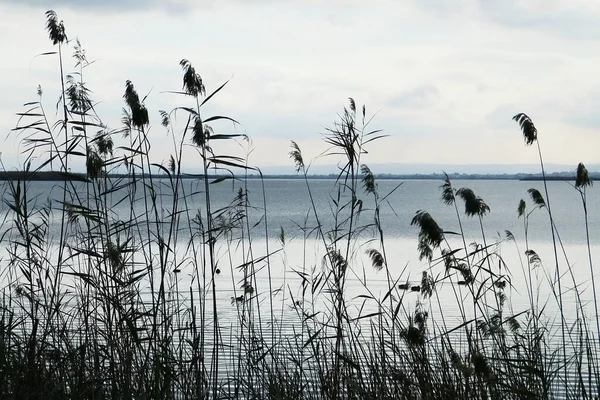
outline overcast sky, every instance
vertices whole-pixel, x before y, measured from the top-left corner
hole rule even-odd
[[[45,29],[45,10],[54,9],[65,24],[69,39],[79,38],[92,64],[83,72],[104,123],[113,128],[119,128],[125,80],[131,80],[141,95],[149,94],[146,103],[152,118],[151,134],[154,161],[161,163],[172,153],[172,140],[160,125],[158,110],[188,103],[183,98],[163,92],[181,89],[180,59],[189,59],[203,78],[209,92],[231,77],[228,87],[214,98],[206,112],[230,116],[242,123],[238,128],[229,124],[215,125],[216,130],[245,132],[252,138],[250,163],[259,166],[292,165],[288,158],[290,140],[297,140],[308,159],[317,156],[324,148],[321,135],[352,96],[370,115],[377,113],[371,126],[391,136],[369,146],[368,163],[512,164],[537,162],[535,149],[525,146],[518,127],[510,118],[520,111],[531,116],[539,131],[540,141],[547,162],[570,164],[600,162],[600,3],[596,0],[321,0],[152,0],[0,0],[0,47],[2,54],[0,81],[0,148],[6,168],[15,168],[22,159],[15,135],[7,136],[25,102],[35,101],[38,83],[44,88],[44,104],[53,118],[58,95],[58,60],[55,56],[35,57],[54,49]],[[243,154],[245,143],[219,150]],[[73,70],[74,59],[66,58],[68,72]],[[334,159],[320,159],[317,163],[332,163]],[[191,153],[190,168],[197,158]]]

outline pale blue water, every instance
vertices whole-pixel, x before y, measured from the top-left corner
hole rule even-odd
[[[305,181],[299,179],[264,180],[269,246],[273,256],[256,264],[255,297],[265,310],[274,302],[274,319],[284,330],[293,325],[296,317],[292,311],[291,297],[301,299],[302,288],[296,271],[319,273],[323,267],[324,248],[320,240],[314,239],[316,223]],[[454,207],[445,205],[441,200],[440,181],[424,180],[380,180],[378,188],[382,202],[380,216],[385,237],[385,247],[392,279],[401,283],[418,284],[423,271],[441,279],[445,267],[418,259],[417,244],[418,228],[409,225],[417,210],[428,211],[444,230],[458,232],[459,228]],[[488,243],[504,240],[506,229],[514,234],[517,244],[504,241],[496,250],[502,255],[512,288],[508,289],[507,314],[525,311],[529,305],[526,293],[523,219],[516,216],[519,199],[525,199],[531,212],[533,205],[527,192],[532,186],[544,194],[543,182],[455,180],[453,187],[469,187],[489,205],[491,212],[482,220]],[[262,182],[257,180],[246,181],[230,181],[210,186],[212,211],[217,212],[232,203],[240,187],[247,188],[250,203],[249,222],[253,244],[252,255],[247,247],[235,246],[241,233],[236,230],[230,243],[221,237],[217,240],[216,251],[220,273],[216,280],[218,305],[221,327],[232,330],[224,335],[235,335],[239,308],[231,304],[231,297],[240,296],[243,274],[237,268],[252,256],[256,259],[266,254]],[[585,223],[580,194],[567,182],[549,182],[548,187],[554,219],[567,256],[561,253],[559,261],[562,274],[570,266],[584,302],[592,300],[586,239]],[[373,221],[373,198],[360,189],[359,195],[363,208],[355,227],[367,227],[351,246],[351,260],[345,295],[351,305],[350,318],[377,311],[376,301],[365,301],[365,295],[381,300],[388,289],[384,272],[374,270],[364,252],[370,247],[378,248],[376,231],[368,227]],[[189,225],[196,234],[199,228],[189,217],[206,214],[202,181],[184,180],[188,213],[180,213],[179,229],[171,249],[181,263],[179,273],[168,272],[170,290],[181,289],[180,301],[188,301],[188,288],[203,290],[194,279],[188,244],[191,238]],[[544,264],[532,273],[539,284],[540,305],[547,304],[545,313],[549,320],[556,319],[558,306],[552,292],[554,265],[550,224],[546,210],[540,209],[532,213],[529,220],[529,247],[537,251]],[[321,224],[326,234],[347,215],[342,213],[336,223],[333,212],[337,195],[333,180],[308,180]],[[437,294],[428,304],[432,319],[452,327],[461,322],[456,296],[456,286],[441,281],[437,286]],[[142,196],[142,188],[138,187],[136,204],[132,210],[127,200],[120,202],[127,193],[121,190],[111,194],[109,211],[114,219],[128,220],[132,214],[140,217],[139,222],[144,226],[145,200]],[[592,187],[587,190],[590,240],[593,260],[600,259],[600,189]],[[30,207],[39,208],[52,198],[56,208],[62,198],[61,183],[49,182],[31,182],[29,186]],[[170,191],[165,180],[158,182],[157,196],[159,221],[166,220],[173,207]],[[482,240],[479,219],[464,216],[462,200],[457,199],[467,243]],[[577,317],[573,286],[570,275],[563,277],[567,317],[571,320]],[[409,315],[421,298],[417,293],[405,292],[401,315]],[[8,217],[1,229],[5,231],[11,227],[11,213],[3,202],[0,206],[0,215]],[[49,232],[57,241],[60,224],[57,218],[51,220]],[[4,278],[9,257],[4,251],[0,271]],[[88,188],[77,182],[77,192],[84,200]],[[462,242],[449,234],[450,246],[461,247]],[[285,233],[285,247],[278,241],[282,228]],[[468,298],[468,292],[458,287],[459,297]],[[9,234],[0,245],[5,249],[11,239]],[[315,309],[326,310],[325,303],[320,302]],[[180,200],[179,211],[186,208],[184,200]],[[593,317],[593,309],[588,307],[585,312]],[[199,236],[191,240],[199,245]],[[271,315],[262,315],[266,322]],[[5,192],[5,201],[11,201]],[[207,301],[213,299],[208,292]]]
[[[422,271],[427,270],[435,276],[443,276],[443,265],[432,266],[418,259],[417,246],[418,229],[409,224],[418,209],[428,211],[444,230],[458,232],[459,228],[454,207],[445,205],[441,200],[440,181],[426,180],[378,180],[378,190],[382,201],[380,214],[391,272],[401,282],[419,282]],[[297,275],[290,272],[294,269],[321,268],[324,252],[320,241],[314,240],[316,223],[305,181],[301,179],[268,179],[264,181],[270,251],[281,250],[270,259],[271,276],[275,288],[290,284],[298,286]],[[513,296],[517,304],[524,300],[523,272],[525,244],[523,218],[518,218],[517,207],[520,199],[525,199],[531,212],[533,205],[526,190],[534,187],[544,194],[543,182],[496,180],[454,180],[453,187],[469,187],[487,203],[491,210],[483,219],[487,243],[504,240],[506,230],[512,231],[518,244],[504,242],[498,250],[503,256],[517,292]],[[571,266],[586,298],[591,299],[591,291],[586,289],[590,282],[584,216],[580,194],[568,182],[547,182],[553,216],[567,256],[560,254],[560,267]],[[349,282],[349,293],[363,293],[367,284],[374,286],[373,293],[385,292],[387,282],[384,275],[373,270],[364,254],[368,247],[379,247],[370,241],[378,236],[372,227],[374,199],[361,189],[358,195],[364,206],[355,227],[367,227],[353,244],[352,273]],[[254,249],[254,259],[266,254],[262,181],[250,179],[245,182],[232,180],[210,185],[212,210],[216,212],[232,203],[240,188],[247,188],[250,206],[247,210]],[[540,254],[544,265],[540,278],[547,282],[555,274],[549,218],[545,209],[537,209],[531,215],[529,221],[529,246]],[[190,217],[206,214],[204,202],[204,183],[200,180],[183,180],[189,213],[181,213],[175,247],[180,259],[185,259],[190,239]],[[249,258],[240,248],[230,254],[228,242],[219,237],[216,248],[221,272],[219,287],[222,291],[224,305],[235,293],[232,286],[240,281],[239,271],[230,272]],[[314,179],[308,181],[323,230],[326,234],[335,227],[333,211],[337,194],[334,190],[335,180]],[[600,259],[600,189],[591,186],[587,191],[590,239],[593,259]],[[40,207],[50,199],[62,200],[60,182],[30,182],[28,194],[33,206]],[[464,216],[462,200],[457,199],[467,243],[482,242],[479,219]],[[128,220],[132,211],[128,200],[121,201],[126,194],[124,189],[108,195],[113,205],[109,210],[115,219]],[[167,180],[156,181],[160,220],[169,216],[173,205]],[[145,203],[141,186],[138,186],[134,213],[143,224]],[[186,286],[191,273],[184,265],[177,279]],[[88,187],[76,182],[78,195],[84,200]],[[55,221],[49,228],[56,241],[60,225]],[[453,235],[447,235],[453,247],[460,247],[463,243]],[[278,239],[283,228],[287,245],[282,249]],[[233,233],[233,244],[241,235],[238,230]],[[2,203],[0,210],[4,216],[9,208]],[[183,198],[179,204],[179,211],[186,208]],[[198,233],[198,225],[191,221],[192,230]],[[257,277],[267,279],[265,268]],[[304,231],[308,235],[309,241],[303,241]],[[10,227],[9,220],[2,229]],[[340,203],[348,201],[347,195]],[[442,283],[438,288],[444,292]]]
[[[400,185],[386,200],[381,209],[381,219],[386,238],[416,238],[418,231],[416,227],[411,227],[410,222],[417,210],[427,210],[444,230],[459,231],[454,207],[443,205],[439,188],[441,181],[427,180],[379,180],[378,187],[381,198]],[[536,188],[545,196],[542,182],[502,180],[454,180],[454,188],[469,187],[487,203],[491,211],[484,219],[485,235],[494,236],[499,232],[504,237],[504,230],[510,230],[518,237],[523,231],[523,220],[516,217],[519,200],[524,199],[530,212],[533,206],[527,192],[528,188]],[[282,227],[289,236],[301,235],[298,225],[314,226],[315,222],[306,185],[303,179],[268,179],[264,181],[270,239],[278,237]],[[565,243],[582,244],[586,240],[582,202],[579,194],[568,182],[548,182],[550,201],[556,225]],[[240,181],[226,181],[210,186],[213,211],[226,206],[233,201],[239,188],[247,185],[249,203],[254,209],[250,210],[251,225],[259,221],[263,214],[262,182],[258,180],[249,180],[245,183]],[[334,181],[327,179],[315,179],[309,181],[321,223],[325,228],[334,226],[331,210],[336,193],[332,191]],[[600,243],[600,189],[591,186],[587,191],[590,239],[592,243]],[[529,239],[536,242],[551,242],[549,219],[545,210],[537,210],[530,216]],[[62,200],[59,182],[31,182],[29,195],[39,207],[49,199]],[[199,208],[204,216],[204,186],[201,180],[185,180],[183,186],[187,193],[194,195],[187,202],[192,216]],[[163,210],[163,216],[167,215],[173,204],[166,183],[163,179],[158,186],[157,198]],[[364,203],[362,216],[358,225],[364,225],[372,222],[373,199],[360,189],[359,197]],[[463,216],[463,204],[458,200],[466,235],[472,237],[480,236],[478,220]],[[126,201],[110,209],[117,216],[125,218],[129,215],[130,207]],[[141,186],[138,190],[137,207],[141,215],[144,206]],[[113,203],[117,203],[126,192],[123,190],[110,194]],[[252,230],[255,237],[264,237],[264,226],[259,226]],[[80,195],[85,198],[84,184],[76,183]],[[6,204],[1,204],[0,211],[4,213],[7,209]],[[0,188],[5,189],[6,183],[0,183]],[[179,202],[183,208],[183,199]]]

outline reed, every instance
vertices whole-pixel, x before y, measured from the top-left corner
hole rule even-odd
[[[446,175],[438,199],[453,209],[456,220],[442,227],[428,210],[417,210],[408,229],[417,229],[416,247],[426,267],[419,283],[409,283],[409,266],[401,268],[390,257],[388,236],[381,215],[400,185],[382,193],[376,176],[362,160],[370,144],[385,137],[352,98],[322,135],[329,149],[319,157],[332,157],[340,166],[327,199],[319,198],[309,177],[310,164],[295,141],[291,143],[290,158],[303,178],[308,200],[303,221],[296,221],[298,236],[272,224],[269,217],[269,193],[262,178],[255,193],[247,173],[261,171],[248,163],[249,138],[238,131],[239,122],[228,116],[206,114],[206,105],[226,87],[227,81],[211,91],[189,59],[180,60],[183,87],[160,96],[180,96],[181,106],[156,112],[161,126],[152,127],[154,110],[149,110],[132,79],[124,82],[122,126],[113,130],[99,117],[84,79],[89,63],[80,41],[69,41],[56,13],[48,11],[46,27],[58,62],[60,94],[58,115],[47,114],[41,87],[36,100],[26,104],[12,133],[20,137],[24,159],[24,178],[7,181],[3,188],[4,217],[0,237],[6,256],[0,263],[0,397],[8,399],[40,398],[53,399],[205,399],[209,398],[332,399],[400,398],[405,399],[510,399],[597,398],[600,391],[598,340],[600,332],[588,218],[587,188],[592,184],[582,163],[573,186],[582,199],[594,307],[586,305],[554,220],[546,181],[543,193],[529,189],[530,205],[521,199],[515,218],[522,218],[524,244],[511,231],[498,238],[488,234],[486,216],[493,211],[470,187],[456,188]],[[530,246],[530,216],[539,209],[548,213],[555,263],[554,274],[545,273],[541,257]],[[57,168],[65,180],[53,185],[46,201],[29,178],[38,171]],[[154,129],[172,137],[171,154],[164,165],[150,158]],[[536,144],[544,178],[545,172],[537,130],[525,113],[514,116],[528,145]],[[561,316],[556,324],[547,316],[539,292],[549,288]],[[185,148],[191,148],[203,172],[193,177],[183,171]],[[517,278],[525,284],[528,304],[520,310],[511,302]],[[508,264],[502,257],[502,245],[516,246],[521,265]],[[222,141],[237,141],[247,154],[222,154],[219,150]],[[287,252],[291,241],[301,242],[303,257],[291,257]],[[571,285],[576,309],[568,310],[564,285]],[[369,274],[383,276],[384,290],[373,288]],[[68,73],[64,56],[73,49],[74,71]],[[453,301],[439,295],[443,285],[450,285]],[[85,168],[85,176],[69,172],[79,164]],[[452,310],[458,310],[459,322],[448,318]],[[230,196],[226,203],[217,199],[225,192]],[[559,252],[564,253],[565,265],[559,265]]]

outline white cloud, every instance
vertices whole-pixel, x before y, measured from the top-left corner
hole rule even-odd
[[[180,59],[188,58],[202,75],[209,91],[233,76],[226,88],[214,98],[206,112],[230,115],[243,123],[240,129],[252,136],[255,149],[251,160],[260,165],[286,164],[289,140],[305,141],[305,150],[316,155],[323,149],[319,135],[351,97],[377,115],[372,124],[393,136],[373,146],[379,162],[501,163],[531,162],[531,153],[524,148],[518,128],[510,119],[515,111],[531,114],[542,129],[548,162],[571,162],[577,155],[564,140],[565,129],[580,140],[596,141],[595,99],[582,109],[577,104],[591,96],[589,83],[600,66],[597,38],[590,22],[600,14],[600,7],[591,1],[554,0],[549,2],[463,0],[389,1],[221,2],[208,1],[199,3],[170,2],[169,8],[188,7],[184,13],[164,13],[165,1],[142,8],[135,0],[94,6],[92,0],[70,8],[67,0],[52,5],[66,24],[68,36],[80,38],[90,60],[97,60],[84,74],[106,124],[118,127],[125,80],[131,79],[141,95],[151,92],[146,102],[153,119],[154,153],[158,160],[167,159],[170,140],[158,123],[158,109],[171,109],[185,99],[163,92],[181,89]],[[56,58],[34,56],[53,49],[44,30],[44,1],[29,0],[29,8],[10,1],[0,1],[0,13],[5,17],[0,27],[0,42],[4,55],[0,85],[0,106],[0,131],[6,132],[14,125],[19,105],[33,98],[38,83],[44,87],[47,110],[53,112],[58,94]],[[14,142],[2,143],[4,155],[16,152]],[[593,152],[585,150],[580,156],[596,163]]]

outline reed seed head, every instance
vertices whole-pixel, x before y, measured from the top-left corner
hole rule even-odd
[[[377,191],[377,187],[374,175],[370,169],[365,163],[361,167],[361,172],[363,176],[362,180],[365,191],[370,194],[376,194]]]
[[[576,181],[575,186],[579,188],[581,187],[590,186],[594,183],[592,181],[589,177],[588,171],[584,164],[583,163],[579,163],[577,168]]]
[[[534,203],[538,208],[542,208],[546,207],[546,204],[544,199],[540,191],[534,188],[530,188],[529,190],[528,188],[528,194],[529,192],[531,198]]]
[[[184,72],[183,81],[183,89],[187,94],[196,98],[202,95],[205,95],[205,88],[201,76],[197,74],[194,68],[188,60],[184,59],[179,63]]]
[[[53,45],[66,43],[67,38],[63,21],[58,21],[57,14],[52,10],[50,10],[46,12],[47,19],[46,28],[48,32],[50,40],[53,42]]]
[[[130,110],[129,116],[132,127],[140,129],[149,123],[149,117],[148,112],[146,108],[141,102],[139,97],[131,81],[127,80],[126,83],[126,90],[124,96],[123,96],[127,105],[129,106]]]
[[[298,145],[295,141],[291,141],[291,146],[292,150],[289,153],[290,158],[294,161],[296,168],[296,172],[301,172],[299,171],[304,170],[305,166],[302,155],[301,151]]]
[[[461,188],[455,193],[462,198],[465,203],[465,214],[468,216],[472,216],[477,215],[481,217],[488,213],[490,210],[489,206],[469,188]]]
[[[522,198],[519,203],[517,211],[518,211],[518,217],[522,217],[524,214],[526,210],[526,203]]]
[[[513,117],[513,120],[517,122],[520,126],[523,136],[527,145],[533,144],[537,139],[537,130],[531,119],[527,115],[523,113],[519,113]]]
[[[455,198],[455,194],[450,180],[447,174],[444,171],[445,178],[444,182],[440,187],[442,190],[442,200],[446,205],[450,205],[454,204]]]

